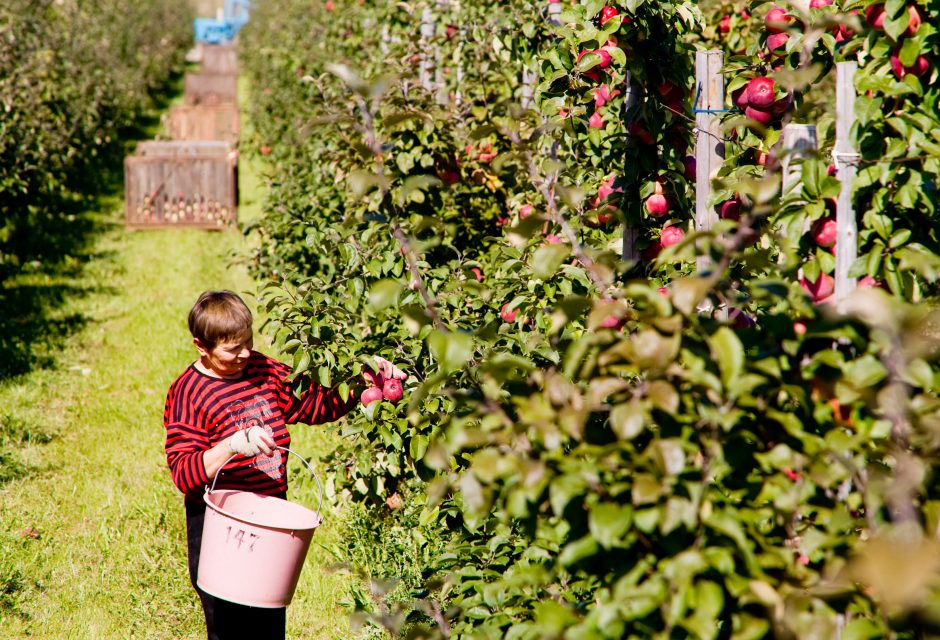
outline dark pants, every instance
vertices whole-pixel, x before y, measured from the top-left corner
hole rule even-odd
[[[208,594],[196,586],[197,575],[206,505],[202,500],[197,501],[188,499],[185,501],[189,570],[191,581],[201,601],[205,616],[208,640],[284,640],[286,632],[286,608],[265,608],[251,607],[226,601]]]

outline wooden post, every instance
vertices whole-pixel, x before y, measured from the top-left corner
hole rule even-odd
[[[858,235],[857,222],[852,200],[852,187],[857,171],[854,162],[859,156],[851,141],[851,131],[855,118],[854,106],[856,97],[854,77],[858,67],[857,62],[838,62],[836,66],[837,75],[836,96],[836,109],[837,113],[835,150],[833,154],[838,178],[842,184],[837,203],[837,239],[835,249],[836,262],[835,267],[835,293],[837,302],[843,300],[856,286],[856,279],[848,277],[849,271],[857,257],[857,243]]]
[[[380,46],[380,50],[383,56],[388,56],[390,49],[389,45],[390,39],[390,33],[388,24],[384,24],[382,28]]]
[[[431,91],[433,87],[432,78],[432,70],[433,64],[430,52],[431,44],[430,42],[435,32],[435,24],[430,8],[425,8],[422,13],[422,19],[420,29],[420,44],[419,81],[423,89]]]
[[[533,105],[534,99],[534,90],[537,78],[536,72],[527,66],[524,66],[522,72],[521,105],[523,109],[528,109]]]
[[[695,231],[700,232],[710,230],[719,219],[714,206],[710,204],[712,193],[711,181],[722,164],[723,152],[723,141],[720,126],[719,115],[724,109],[724,79],[721,71],[723,64],[723,53],[719,50],[710,50],[696,52],[696,90],[697,102],[694,106],[696,121],[696,192]],[[696,262],[698,273],[705,274],[711,270],[711,260],[708,255],[698,255]]]
[[[626,74],[624,86],[624,110],[628,119],[628,126],[630,120],[635,117],[636,108],[641,98],[643,93],[642,89],[633,84],[631,74],[629,70]],[[635,264],[639,258],[636,248],[637,230],[625,219],[623,227],[622,250],[622,260]],[[639,207],[639,201],[637,201],[635,206]],[[552,4],[550,7],[559,5]]]
[[[785,195],[801,185],[801,164],[817,147],[816,125],[789,124],[784,127],[783,134],[783,158],[782,163],[783,177],[782,194]]]

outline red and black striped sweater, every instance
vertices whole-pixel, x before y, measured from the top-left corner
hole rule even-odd
[[[346,414],[357,402],[353,395],[345,403],[337,392],[326,389],[314,383],[301,399],[296,397],[286,379],[291,373],[290,367],[258,352],[252,351],[242,377],[234,380],[215,378],[201,372],[191,364],[172,384],[168,392],[164,413],[166,436],[165,450],[173,482],[189,498],[198,498],[209,483],[202,460],[202,453],[238,430],[258,425],[265,429],[279,447],[289,447],[291,437],[285,425],[294,423],[319,424],[334,421]],[[267,495],[282,495],[286,490],[286,452],[276,450],[272,457],[262,455],[251,458],[237,456],[222,469],[215,488],[239,489]]]

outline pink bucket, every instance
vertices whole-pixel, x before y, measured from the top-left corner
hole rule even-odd
[[[314,531],[321,521],[318,505],[317,512],[280,498],[233,490],[214,490],[216,480],[203,496],[207,504],[196,583],[205,592],[222,599],[244,605],[267,608],[285,608],[292,599]],[[287,449],[278,447],[300,459],[315,478],[320,489],[320,502],[322,507],[323,488],[306,459]]]

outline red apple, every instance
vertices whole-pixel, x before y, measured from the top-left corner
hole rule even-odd
[[[378,387],[369,387],[363,391],[360,397],[362,404],[367,405],[383,399],[383,390]]]
[[[524,219],[533,213],[534,207],[530,204],[522,204],[519,209],[519,218]]]
[[[603,118],[599,112],[595,111],[593,115],[589,119],[589,128],[603,128],[605,123]]]
[[[787,33],[775,33],[767,37],[767,44],[768,48],[774,55],[783,56],[786,52],[786,46],[789,36]]]
[[[508,303],[503,305],[501,309],[500,315],[502,320],[507,323],[511,323],[515,321],[517,315],[517,311],[509,309]]]
[[[657,88],[664,101],[668,103],[675,103],[677,102],[681,104],[685,97],[685,90],[684,90],[668,80],[666,80],[659,84]]]
[[[829,274],[821,273],[816,281],[810,281],[804,276],[800,278],[800,285],[804,290],[812,298],[814,302],[821,302],[830,296],[834,291],[834,279]]]
[[[682,161],[684,168],[684,176],[689,180],[696,180],[697,176],[697,164],[695,156],[685,156]]]
[[[650,145],[654,144],[654,139],[652,135],[640,121],[632,121],[628,127],[628,131],[630,135],[640,142],[646,145]]]
[[[867,275],[857,280],[857,288],[873,288],[881,286],[872,276]]]
[[[600,16],[600,22],[603,26],[607,21],[615,18],[619,15],[619,11],[614,7],[609,6],[605,6],[601,11]]]
[[[678,244],[684,239],[684,232],[681,228],[669,226],[663,229],[660,239],[660,246],[664,248]]]
[[[728,33],[731,28],[731,20],[730,15],[724,15],[721,19],[718,29],[719,33]]]
[[[619,318],[615,315],[612,314],[604,319],[601,323],[601,327],[604,328],[616,330],[620,330],[624,327],[626,322],[624,318]]]
[[[876,29],[883,29],[886,16],[885,8],[883,4],[876,4],[868,6],[865,10],[865,14],[866,20],[870,26]]]
[[[739,329],[752,328],[756,326],[756,320],[743,311],[735,307],[730,307],[728,310],[728,318],[732,323],[734,327]]]
[[[775,100],[775,82],[772,78],[761,76],[752,79],[747,85],[747,105],[763,109],[771,106]]]
[[[334,4],[332,0],[326,0],[325,4],[324,5],[324,9],[328,11],[333,11],[334,9]]]
[[[646,210],[651,216],[658,217],[666,216],[670,209],[668,200],[665,195],[659,194],[653,194],[645,201],[644,206]]]
[[[890,61],[893,73],[900,80],[906,75],[912,75],[916,77],[922,77],[930,68],[930,63],[927,57],[923,55],[918,56],[913,65],[909,66],[903,66],[896,51],[890,57]]]
[[[746,108],[748,105],[748,93],[747,91],[748,85],[746,84],[737,89],[733,90],[730,95],[732,103],[736,106],[742,109]]]
[[[787,93],[785,96],[775,101],[770,107],[770,112],[777,117],[783,114],[792,106],[793,98],[791,93]]]
[[[829,248],[835,245],[837,238],[837,224],[835,218],[827,217],[815,221],[811,227],[811,233],[814,240],[818,246]]]
[[[594,82],[598,82],[601,80],[601,76],[603,65],[599,65],[593,67],[582,73],[582,75]],[[579,53],[576,59],[576,64],[586,55],[589,53],[596,53],[600,54],[600,51],[586,50]],[[604,52],[608,59],[608,65],[610,55]]]
[[[403,393],[403,389],[401,380],[393,378],[385,380],[382,390],[383,397],[390,402],[396,402],[401,399]]]
[[[832,5],[834,0],[811,0],[809,5],[810,9],[819,9],[823,7]]]
[[[438,172],[438,176],[444,184],[449,185],[455,184],[460,181],[460,173],[450,170],[442,170]]]
[[[740,200],[736,197],[722,202],[720,209],[720,217],[723,219],[727,219],[736,221],[740,219]]]
[[[619,90],[610,91],[607,84],[600,84],[594,92],[594,100],[596,108],[600,108],[620,93]]]
[[[763,125],[765,125],[771,122],[773,118],[773,114],[767,111],[749,105],[745,110],[745,116]]]
[[[270,154],[272,150],[270,146],[262,146],[260,149],[262,155],[266,156]]]
[[[545,243],[550,245],[559,244],[562,242],[562,239],[558,236],[554,234],[548,234],[545,238]]]
[[[909,22],[908,27],[904,34],[905,36],[910,37],[914,35],[921,26],[922,20],[918,8],[914,5],[908,5]]]
[[[773,34],[782,33],[789,25],[793,19],[787,12],[785,8],[778,6],[774,6],[766,15],[765,20],[765,24],[768,31]]]

